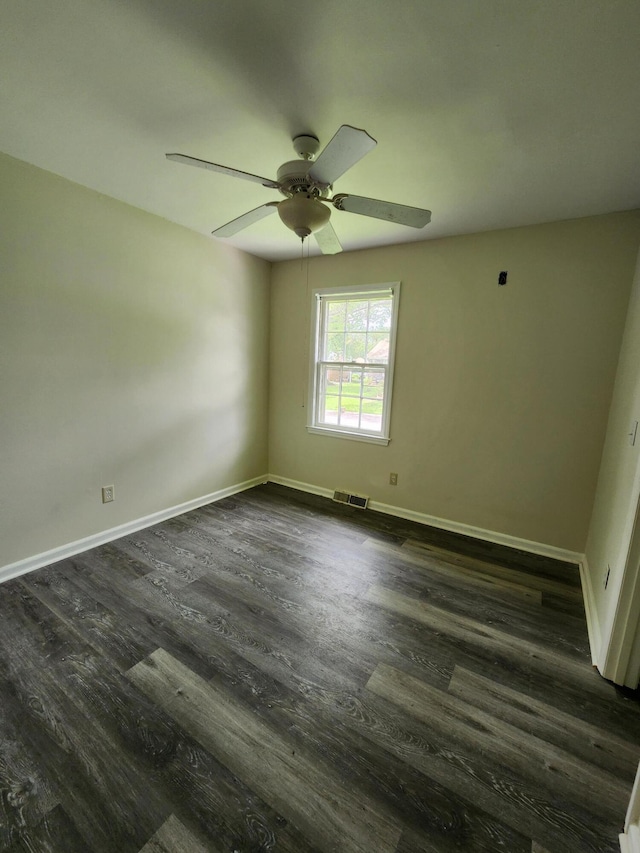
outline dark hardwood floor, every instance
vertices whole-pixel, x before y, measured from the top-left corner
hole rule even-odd
[[[614,688],[591,667],[577,567],[269,485],[245,492],[0,586],[0,850],[33,853],[256,853],[270,850],[289,853],[449,853],[453,851],[524,853],[615,853],[640,753],[640,706],[637,693]]]

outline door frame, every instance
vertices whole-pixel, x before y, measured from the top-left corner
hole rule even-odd
[[[640,681],[640,493],[640,464],[637,469],[632,493],[635,497],[635,510],[628,541],[621,582],[618,591],[614,612],[607,630],[603,636],[599,656],[598,669],[603,677],[616,683],[633,689],[637,688]]]
[[[640,766],[639,766],[634,785],[626,817],[624,828],[624,833],[619,836],[619,842],[622,853],[640,853]]]

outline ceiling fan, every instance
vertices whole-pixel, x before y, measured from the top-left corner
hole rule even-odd
[[[286,197],[282,200],[268,202],[234,219],[211,233],[218,237],[228,237],[271,214],[277,209],[281,221],[303,240],[313,232],[321,251],[325,254],[334,254],[343,250],[330,222],[330,205],[339,210],[371,217],[421,229],[431,221],[431,211],[348,194],[338,194],[330,197],[334,182],[376,146],[377,142],[366,131],[343,124],[316,159],[320,144],[318,139],[311,135],[298,135],[293,140],[293,146],[300,159],[288,161],[278,168],[277,178],[273,180],[178,153],[166,153],[167,159],[250,181],[278,191]]]

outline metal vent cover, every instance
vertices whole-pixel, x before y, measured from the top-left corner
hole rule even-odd
[[[332,499],[337,502],[350,505],[362,509],[367,509],[369,497],[340,490],[335,490]]]

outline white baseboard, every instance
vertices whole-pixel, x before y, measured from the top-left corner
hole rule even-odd
[[[428,515],[423,513],[370,500],[368,505],[369,509],[441,529],[521,550],[530,553],[553,558],[575,564],[580,564],[584,555],[576,552],[541,543],[515,537],[494,531],[490,531],[461,523]],[[268,481],[302,491],[326,497],[333,497],[333,490],[275,475],[269,474]]]
[[[0,583],[17,577],[47,565],[54,563],[90,549],[154,525],[173,517],[267,482],[267,475],[264,475],[217,491],[118,526],[16,562],[0,568]]]
[[[599,667],[600,653],[602,645],[602,635],[591,578],[591,574],[589,568],[586,555],[583,555],[579,563],[580,575],[585,611],[592,662],[594,666]]]
[[[633,788],[625,820],[624,833],[619,836],[620,845],[622,853],[640,853],[640,766],[639,766]]]
[[[621,853],[640,853],[640,828],[637,826],[633,826],[624,834],[619,835],[619,840]]]
[[[267,474],[268,482],[271,482],[301,491],[325,497],[331,498],[334,494],[334,490],[313,485],[272,474]]]

